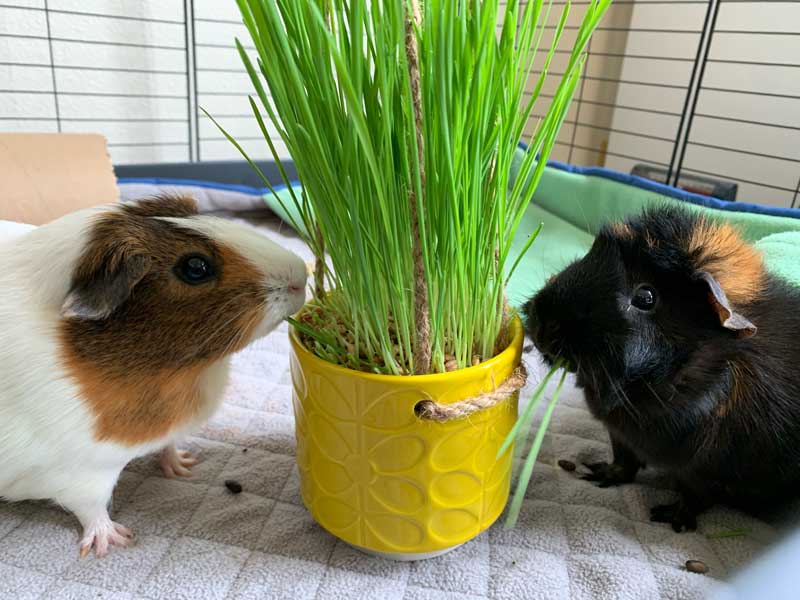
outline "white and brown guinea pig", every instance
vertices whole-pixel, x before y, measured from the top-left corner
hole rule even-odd
[[[229,356],[272,329],[304,304],[307,267],[301,259],[251,229],[217,218],[199,215],[191,199],[161,197],[127,205],[105,206],[73,213],[40,228],[5,230],[0,242],[0,498],[10,501],[46,498],[76,514],[84,529],[79,551],[104,556],[110,544],[128,545],[131,531],[111,520],[106,509],[121,470],[135,457],[162,449],[162,466],[166,476],[187,475],[194,459],[174,446],[176,439],[203,424],[217,408],[227,381]]]

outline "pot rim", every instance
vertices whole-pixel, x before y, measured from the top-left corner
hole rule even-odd
[[[513,335],[511,340],[505,349],[490,359],[473,366],[448,372],[423,375],[396,375],[369,373],[352,369],[326,361],[311,352],[300,342],[295,327],[290,324],[289,331],[290,342],[295,353],[304,355],[304,360],[314,362],[318,368],[330,369],[335,372],[369,380],[377,380],[384,381],[393,380],[407,384],[421,384],[436,383],[456,377],[466,377],[479,371],[495,370],[510,362],[516,363],[520,361],[515,359],[515,355],[521,355],[522,344],[524,333],[521,318],[516,314],[509,323],[509,328]]]

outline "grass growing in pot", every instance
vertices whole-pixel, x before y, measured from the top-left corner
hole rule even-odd
[[[303,188],[290,196],[296,227],[320,261],[327,250],[331,267],[319,271],[314,298],[296,326],[316,355],[350,368],[388,374],[417,374],[465,367],[496,354],[505,321],[504,288],[516,265],[510,254],[511,242],[538,182],[579,80],[587,41],[611,0],[589,2],[558,88],[528,145],[530,149],[515,181],[510,180],[512,158],[540,93],[571,6],[564,6],[550,48],[539,48],[551,8],[549,3],[509,1],[505,9],[498,0],[426,0],[416,16],[417,0],[236,0],[258,55],[255,65],[237,39],[237,45],[258,97],[251,100],[252,110],[276,161],[280,162],[262,113],[277,131],[294,161]],[[525,91],[535,64],[540,73],[530,97]]]
[[[289,206],[272,190],[294,226],[317,257],[314,297],[292,323],[306,347],[320,358],[351,369],[389,375],[438,373],[466,367],[495,356],[507,346],[506,326],[511,315],[503,294],[508,280],[540,230],[534,231],[517,257],[511,253],[512,242],[539,181],[580,78],[588,41],[612,0],[593,0],[587,3],[563,72],[550,75],[550,64],[564,32],[571,4],[562,5],[555,28],[546,28],[552,7],[550,2],[509,0],[268,0],[236,0],[257,54],[254,63],[238,39],[237,47],[257,94],[249,103],[276,163],[281,164],[265,121],[277,131],[294,162],[302,187],[295,191],[281,170],[289,189]],[[534,437],[509,512],[509,524],[515,520],[545,431],[564,379],[565,373],[539,427],[531,431],[533,412],[545,385],[559,367],[557,363],[512,431],[498,457],[516,440]],[[549,103],[528,142],[528,150],[512,181],[512,161],[535,105]],[[550,76],[559,79],[552,98],[540,93]],[[257,171],[257,167],[235,140],[221,129]],[[546,29],[552,33],[551,44],[541,47]]]

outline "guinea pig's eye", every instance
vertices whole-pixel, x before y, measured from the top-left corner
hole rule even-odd
[[[655,306],[657,297],[655,289],[648,285],[639,285],[635,290],[631,301],[632,305],[641,310],[646,311],[652,310]]]
[[[199,255],[192,255],[182,258],[176,266],[175,271],[178,277],[185,282],[189,284],[197,284],[205,282],[214,275],[212,264],[210,259]]]

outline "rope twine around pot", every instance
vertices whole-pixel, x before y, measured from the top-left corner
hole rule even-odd
[[[430,313],[427,278],[422,250],[422,236],[418,214],[418,206],[424,206],[425,202],[424,194],[426,186],[423,108],[418,44],[416,28],[421,27],[422,19],[419,0],[410,0],[410,5],[406,5],[405,30],[405,47],[411,90],[414,118],[417,161],[421,195],[418,199],[414,184],[409,186],[409,198],[412,241],[412,253],[414,273],[414,305],[416,329],[415,334],[414,371],[418,374],[426,374],[430,372],[432,351]],[[411,158],[410,165],[414,162]]]
[[[438,403],[432,400],[424,400],[417,403],[414,409],[416,414],[420,419],[438,422],[444,422],[466,418],[479,411],[490,408],[508,399],[525,385],[527,378],[527,370],[522,362],[501,385],[490,391],[449,404]]]

